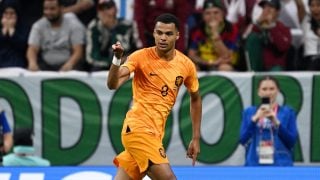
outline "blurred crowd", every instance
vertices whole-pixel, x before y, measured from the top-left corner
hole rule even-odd
[[[315,71],[320,70],[320,0],[138,0],[126,1],[132,9],[132,16],[126,17],[119,16],[119,2],[111,0],[0,0],[1,31],[0,36],[0,68],[19,67],[34,71],[65,71],[76,70],[92,72],[93,71],[108,70],[113,56],[111,45],[120,40],[125,50],[126,56],[137,49],[154,45],[153,34],[154,18],[165,12],[175,14],[182,24],[179,29],[180,37],[176,44],[176,48],[192,59],[199,71]]]

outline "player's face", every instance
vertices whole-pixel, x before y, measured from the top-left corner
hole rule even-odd
[[[276,83],[272,80],[263,80],[260,84],[260,86],[258,90],[258,95],[261,97],[268,97],[270,98],[270,102],[273,103],[276,101],[276,98],[278,94],[278,89]]]
[[[57,1],[45,1],[44,4],[44,15],[50,22],[54,22],[60,19],[62,11],[60,6],[59,5]]]
[[[155,26],[153,34],[155,39],[155,44],[158,49],[158,50],[162,51],[167,52],[175,48],[175,43],[179,38],[179,33],[175,26],[175,24],[173,23],[166,24],[161,22],[157,22]]]

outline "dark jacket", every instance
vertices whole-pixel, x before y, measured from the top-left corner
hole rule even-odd
[[[14,34],[11,37],[7,34],[3,34],[1,30],[0,35],[0,68],[9,67],[20,67],[25,68],[27,64],[26,55],[27,44],[28,34],[28,29],[21,23],[20,19],[18,6],[14,3],[4,3],[6,4],[2,4],[0,18],[2,18],[3,12],[6,8],[10,7],[14,9],[15,9],[17,16],[17,21]],[[0,29],[2,29],[2,26],[0,22]]]

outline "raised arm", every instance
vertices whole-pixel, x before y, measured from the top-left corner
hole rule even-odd
[[[303,0],[295,0],[296,6],[297,6],[298,14],[299,21],[301,24],[306,14],[306,11],[305,6],[303,2]]]
[[[130,72],[128,68],[126,67],[120,66],[121,62],[121,57],[122,59],[124,50],[119,41],[116,44],[112,45],[113,53],[114,51],[114,56],[111,67],[110,68],[107,80],[107,85],[109,89],[116,89],[122,85],[125,81],[129,79],[130,75]]]
[[[190,143],[188,148],[187,155],[189,158],[193,159],[192,164],[193,165],[195,165],[195,162],[197,158],[198,153],[200,153],[200,147],[199,143],[200,135],[200,128],[201,124],[202,110],[201,97],[199,93],[199,91],[192,93],[190,93],[191,100],[190,98],[190,110],[192,122],[192,139]]]

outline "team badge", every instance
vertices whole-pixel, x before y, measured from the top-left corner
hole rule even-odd
[[[166,156],[165,152],[163,148],[159,148],[159,152],[162,157],[165,158],[166,158]]]
[[[175,81],[175,85],[178,87],[180,87],[182,85],[183,81],[183,77],[181,76],[177,76]]]

